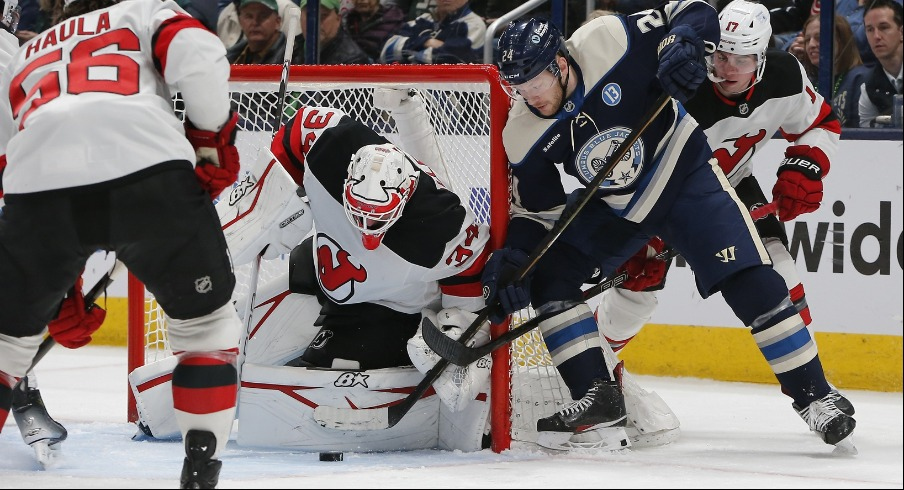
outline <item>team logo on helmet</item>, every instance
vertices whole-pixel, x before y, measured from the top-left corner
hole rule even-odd
[[[581,147],[578,153],[575,165],[583,180],[588,183],[593,180],[619,149],[620,145],[629,137],[631,130],[625,127],[615,127],[597,134]],[[616,165],[607,177],[602,182],[599,188],[610,190],[626,188],[633,183],[643,167],[644,155],[644,148],[643,141],[639,139]]]

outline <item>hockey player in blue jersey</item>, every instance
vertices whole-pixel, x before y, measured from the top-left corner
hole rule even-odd
[[[790,298],[781,276],[774,269],[747,211],[720,170],[703,133],[682,106],[708,74],[703,56],[713,52],[720,36],[716,11],[701,0],[667,1],[656,8],[627,16],[603,16],[582,26],[566,41],[554,25],[534,18],[511,23],[500,38],[495,58],[515,102],[502,136],[513,176],[512,217],[505,246],[492,254],[482,277],[492,321],[499,323],[508,314],[532,304],[542,319],[539,326],[556,366],[577,401],[551,416],[537,421],[542,445],[562,449],[596,440],[596,447],[624,445],[620,430],[626,423],[624,399],[614,366],[606,364],[596,323],[582,296],[581,285],[598,270],[606,277],[656,235],[682,254],[694,271],[698,289],[703,298],[720,291],[738,318],[751,327],[754,338],[785,392],[803,407],[826,396],[832,390],[823,373],[816,346]],[[569,203],[577,200],[581,191],[566,193],[557,165],[587,186],[604,162],[637,126],[641,117],[665,91],[674,98],[648,127],[584,207],[522,281],[505,281],[527,263],[528,255],[538,245]],[[825,421],[819,435],[829,444],[849,443],[855,424],[851,404],[843,398],[808,416]]]

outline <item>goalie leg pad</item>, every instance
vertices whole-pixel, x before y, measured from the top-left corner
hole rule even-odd
[[[313,417],[314,407],[358,407],[365,412],[368,407],[383,407],[401,401],[423,378],[422,374],[411,366],[361,371],[299,368],[282,366],[268,366],[246,363],[242,371],[237,442],[241,446],[284,447],[307,451],[354,451],[359,452],[411,450],[437,447],[439,403],[438,397],[430,396],[420,399],[395,426],[382,430],[338,430],[322,427]]]
[[[446,407],[453,412],[462,411],[481,394],[487,392],[492,364],[491,356],[487,355],[467,366],[458,366],[450,365],[432,385]],[[452,338],[457,339],[478,315],[455,308],[446,308],[437,313],[426,309],[422,311],[422,318],[427,318]],[[425,375],[441,358],[427,345],[419,328],[417,332],[407,343],[407,350],[413,365]],[[489,323],[485,323],[468,343],[470,347],[483,345],[489,341]]]
[[[138,413],[138,424],[144,434],[155,439],[177,439],[182,436],[176,418],[173,406],[172,373],[178,362],[178,357],[170,356],[137,368],[130,373],[128,377],[130,388],[135,399]]]
[[[264,258],[271,259],[290,252],[313,228],[313,217],[305,196],[297,194],[300,189],[286,170],[269,152],[266,152],[250,174],[245,176],[231,192],[215,205],[234,265],[240,265],[251,262],[266,247]]]
[[[603,342],[603,351],[607,364],[616,366],[615,373],[616,377],[621,383],[624,396],[627,415],[627,424],[625,430],[632,447],[647,447],[664,445],[674,441],[680,436],[680,424],[678,418],[666,403],[657,393],[644,390],[632,375],[624,368],[624,364],[619,362],[617,356],[607,344]]]
[[[320,328],[314,325],[320,313],[321,306],[316,297],[304,294],[290,293],[288,289],[289,283],[288,272],[264,284],[258,288],[250,335],[245,344],[245,357],[244,362],[267,365],[283,365],[301,355],[317,334]]]
[[[178,355],[178,363],[173,372],[172,381],[174,410],[183,438],[191,429],[211,432],[216,437],[217,447],[212,456],[214,460],[221,453],[229,438],[235,414],[238,388],[238,376],[236,366],[236,353],[232,351],[218,351],[214,352],[188,352]]]

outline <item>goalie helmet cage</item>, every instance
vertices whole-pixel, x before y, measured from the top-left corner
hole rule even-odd
[[[388,113],[373,107],[372,94],[375,87],[414,88],[421,94],[434,129],[448,180],[445,184],[459,195],[481,221],[490,224],[492,248],[499,248],[503,242],[509,214],[509,173],[501,136],[511,102],[502,87],[496,67],[491,65],[444,65],[296,66],[291,67],[283,118],[275,114],[282,67],[275,65],[232,66],[230,88],[233,108],[239,112],[240,120],[236,143],[240,153],[243,172],[250,171],[263,149],[269,148],[272,136],[280,121],[284,122],[302,106],[326,106],[341,109],[396,143],[400,142],[395,122]],[[537,330],[494,352],[491,379],[491,414],[492,448],[496,453],[512,447],[536,447],[536,420],[554,413],[571,400]],[[130,273],[128,288],[128,371],[171,354],[167,341],[164,316],[151,295]],[[287,269],[284,258],[261,262],[259,281],[264,282]],[[251,266],[236,266],[237,284],[233,299],[237,300],[247,293]],[[128,420],[135,422],[138,418],[134,398],[128,390]],[[530,309],[513,316],[515,324],[530,317]],[[508,325],[496,325],[494,337],[508,329]],[[177,94],[173,107],[180,114],[182,104]]]

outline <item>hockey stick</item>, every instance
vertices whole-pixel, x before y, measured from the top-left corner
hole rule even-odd
[[[472,363],[534,329],[540,324],[540,317],[535,317],[512,329],[482,346],[470,348],[446,335],[428,319],[424,319],[422,334],[426,343],[432,350],[445,359],[458,366],[465,366]],[[598,284],[584,291],[582,300],[586,301],[613,287],[618,286],[628,279],[628,273],[624,272],[619,275]],[[756,221],[776,212],[777,202],[771,202],[763,206],[756,208],[750,212],[752,219]],[[673,250],[667,249],[652,258],[666,260],[678,255]]]
[[[453,339],[442,332],[438,327],[425,317],[422,326],[422,334],[427,345],[435,352],[443,358],[458,366],[466,366],[489,354],[499,348],[508,344],[523,335],[535,329],[541,322],[542,317],[537,316],[510,330],[484,345],[472,348]],[[597,284],[583,292],[582,300],[587,301],[609,289],[620,285],[629,278],[627,272],[623,272],[612,278]],[[667,249],[651,258],[661,260],[667,260],[677,255],[673,249]]]
[[[120,267],[120,262],[117,260],[114,264],[113,268],[102,276],[98,281],[88,292],[85,296],[86,311],[90,311],[94,307],[96,301],[102,293],[104,293],[109,286],[113,281],[113,275],[117,272]],[[28,372],[31,372],[34,368],[57,342],[49,334],[41,343],[29,367]],[[19,380],[16,386],[23,381],[24,377]]]
[[[753,220],[757,221],[769,215],[774,214],[777,216],[777,211],[778,201],[772,201],[762,206],[755,208],[750,211],[750,215]]]
[[[288,8],[285,21],[288,22],[287,38],[283,64],[278,92],[277,122],[274,126],[271,138],[275,136],[281,126],[286,104],[287,87],[291,63],[297,31],[300,27],[300,8],[292,6]],[[249,281],[249,297],[244,309],[245,336],[242,340],[241,352],[244,353],[244,343],[251,332],[253,307],[256,296],[260,267],[266,249],[266,245],[258,254],[252,263]]]
[[[313,410],[313,417],[321,426],[341,430],[378,430],[392,428],[405,416],[420,398],[424,396],[450,363],[449,359],[442,359],[427,372],[422,380],[405,399],[394,405],[358,409],[320,405]],[[639,127],[632,131],[594,178],[584,189],[580,199],[564,212],[560,218],[528,258],[526,263],[515,276],[515,282],[522,280],[526,276],[595,194],[602,182],[634,145],[642,134],[651,124],[672,99],[664,93],[656,101],[650,109],[640,120]],[[474,336],[488,317],[491,307],[484,307],[472,323],[461,336],[458,342],[465,344]]]

